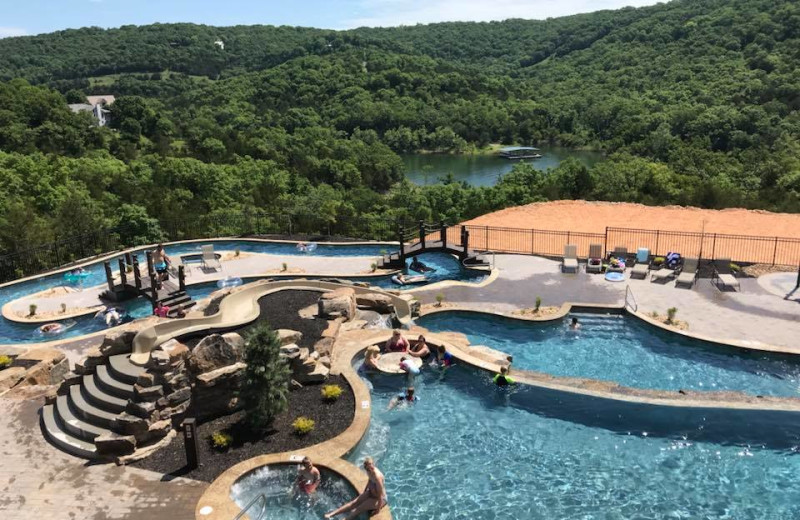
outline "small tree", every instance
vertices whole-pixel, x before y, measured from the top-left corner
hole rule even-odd
[[[290,369],[286,361],[280,357],[280,341],[276,333],[266,324],[260,324],[247,333],[244,360],[247,365],[239,395],[246,413],[246,423],[254,431],[264,431],[277,415],[286,410]]]
[[[674,322],[676,314],[678,310],[676,307],[672,307],[667,310],[667,323],[671,324]]]
[[[441,307],[443,302],[445,298],[444,294],[440,293],[436,295],[437,307]]]
[[[535,307],[534,311],[537,312],[538,312],[541,306],[542,300],[540,296],[537,296],[535,302]]]
[[[29,307],[29,316],[34,316],[36,313],[38,306],[35,304],[30,304]]]
[[[288,270],[288,264],[284,262],[283,264],[282,262],[282,271],[284,272]]]

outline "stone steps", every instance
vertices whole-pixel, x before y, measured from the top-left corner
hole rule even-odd
[[[87,422],[80,418],[75,416],[70,406],[68,396],[64,395],[57,398],[55,410],[65,431],[71,435],[85,441],[90,442],[97,436],[108,432],[107,428],[94,425]]]
[[[96,457],[97,453],[94,444],[77,438],[64,431],[56,416],[55,407],[52,405],[46,405],[42,410],[42,427],[46,437],[59,448],[66,452],[79,457],[92,459]]]
[[[145,372],[145,368],[131,363],[129,354],[119,354],[121,355],[110,356],[108,366],[109,372],[113,375],[115,379],[131,385],[135,383],[139,375]]]
[[[86,401],[80,389],[80,385],[75,385],[70,388],[69,396],[70,398],[69,402],[75,415],[93,424],[110,430],[111,422],[117,414],[112,412],[106,411],[98,408]]]
[[[124,411],[127,405],[127,400],[116,397],[104,391],[97,386],[94,375],[85,375],[81,387],[84,396],[89,402],[95,406],[105,410],[120,413]]]
[[[100,365],[96,367],[95,379],[98,387],[107,393],[116,397],[126,400],[134,396],[134,390],[133,385],[119,381],[112,376],[106,365]]]

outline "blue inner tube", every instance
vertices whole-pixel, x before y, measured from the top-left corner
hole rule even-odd
[[[70,283],[74,283],[81,282],[92,274],[84,271],[78,273],[68,272],[63,275],[63,279]]]
[[[220,288],[227,288],[239,286],[243,284],[242,278],[237,277],[229,277],[222,279],[217,282],[217,286]]]
[[[620,282],[624,281],[625,278],[623,273],[619,272],[608,272],[605,274],[605,278],[607,281],[616,282]]]

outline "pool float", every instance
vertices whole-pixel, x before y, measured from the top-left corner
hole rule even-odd
[[[432,272],[436,270],[420,262],[411,262],[409,269],[416,272],[421,273]]]
[[[608,272],[605,274],[605,278],[607,281],[614,282],[621,282],[625,280],[624,274],[621,272]]]
[[[102,310],[95,314],[95,318],[105,321],[106,325],[110,327],[122,324],[127,316],[127,312],[125,308],[111,307]]]
[[[77,323],[73,320],[71,320],[62,324],[57,322],[47,323],[37,328],[36,332],[40,335],[51,336],[55,336],[63,333],[73,327]]]
[[[225,278],[218,281],[217,286],[222,289],[227,288],[236,287],[242,285],[243,282],[241,278],[237,277],[230,276]]]
[[[90,273],[85,271],[81,271],[75,272],[71,271],[64,274],[63,277],[64,280],[69,283],[78,283],[78,284],[82,283],[85,279],[91,275]]]
[[[317,247],[317,244],[312,242],[308,242],[310,243],[298,243],[296,247],[298,251],[305,253],[311,253],[315,251]]]
[[[420,284],[427,283],[428,279],[423,275],[407,276],[401,281],[397,274],[391,277],[391,281],[398,285],[405,285]]]

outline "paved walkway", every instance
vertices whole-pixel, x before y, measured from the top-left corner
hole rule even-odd
[[[38,412],[41,402],[35,400],[19,401],[0,398],[0,414],[4,418],[0,427],[0,449],[2,456],[0,467],[0,517],[4,520],[82,520],[86,519],[175,520],[194,520],[194,508],[200,496],[207,487],[206,483],[180,478],[162,483],[162,475],[144,470],[110,464],[90,465],[83,460],[64,454],[45,441],[40,431]]]
[[[722,292],[713,285],[709,279],[699,279],[693,289],[676,288],[673,281],[666,284],[652,283],[648,280],[626,279],[626,283],[610,283],[599,275],[561,273],[559,262],[539,257],[512,255],[497,255],[496,262],[499,274],[496,280],[484,287],[479,288],[460,286],[413,292],[424,303],[433,303],[437,294],[443,294],[446,301],[478,309],[508,312],[521,308],[533,308],[537,296],[541,297],[543,306],[556,306],[566,302],[620,304],[624,303],[626,287],[630,287],[640,311],[648,313],[654,311],[664,314],[670,306],[678,309],[678,318],[689,322],[689,331],[722,339],[759,342],[800,350],[797,340],[800,335],[800,307],[796,301],[785,299],[767,291],[754,279],[741,279],[741,292]]]

